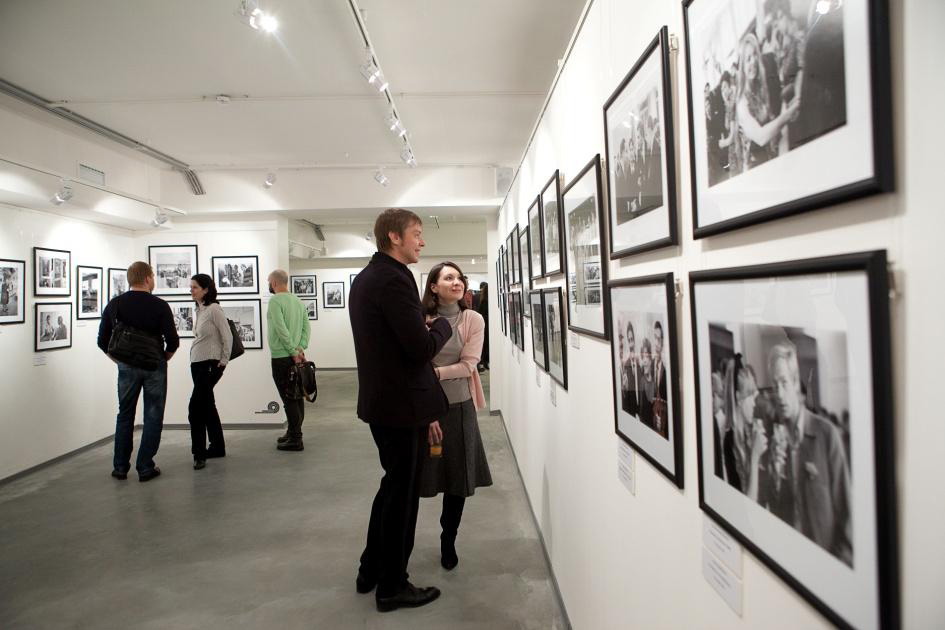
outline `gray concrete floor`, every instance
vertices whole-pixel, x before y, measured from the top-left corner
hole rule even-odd
[[[278,430],[227,431],[227,458],[209,461],[206,470],[193,471],[187,431],[166,430],[156,460],[164,475],[143,485],[132,474],[125,483],[111,479],[111,445],[97,447],[0,487],[0,628],[162,628],[566,628],[501,420],[482,412],[480,424],[495,483],[468,500],[457,546],[461,564],[450,573],[439,567],[439,499],[423,499],[410,571],[414,584],[439,586],[444,595],[428,607],[382,614],[375,612],[373,596],[356,594],[354,580],[380,469],[368,427],[355,418],[356,378],[354,372],[322,372],[319,376],[320,399],[306,410],[304,453],[281,453],[273,447]]]

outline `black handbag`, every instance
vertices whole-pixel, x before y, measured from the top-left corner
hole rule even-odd
[[[115,299],[115,311],[112,315],[112,331],[108,346],[108,355],[121,362],[145,370],[156,370],[165,359],[164,346],[162,339],[154,335],[139,330],[119,320],[119,309],[120,299]]]
[[[288,382],[288,392],[290,398],[297,399],[305,398],[309,403],[314,403],[317,398],[318,393],[316,377],[316,368],[314,363],[310,361],[296,364],[294,363],[289,367]]]
[[[232,342],[229,360],[231,361],[236,358],[237,358],[245,353],[245,349],[236,326],[232,320],[227,319],[232,337]]]

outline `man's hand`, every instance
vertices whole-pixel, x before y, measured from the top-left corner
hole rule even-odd
[[[443,438],[443,434],[442,430],[438,421],[434,421],[429,425],[428,432],[428,441],[431,446],[436,444],[440,444]]]
[[[304,363],[306,360],[304,353],[304,351],[300,349],[297,354],[292,357],[294,363],[299,364]]]

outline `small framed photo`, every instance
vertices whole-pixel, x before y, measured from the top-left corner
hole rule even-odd
[[[609,339],[608,319],[605,315],[605,302],[608,296],[600,289],[607,281],[607,265],[602,262],[602,249],[604,245],[604,222],[600,156],[596,155],[580,172],[562,193],[562,205],[566,239],[565,248],[566,276],[568,280],[568,325],[571,330],[605,340]],[[599,279],[591,281],[586,279],[588,273],[593,273],[594,264],[599,271]]]
[[[520,291],[510,291],[508,295],[509,330],[511,338],[514,344],[524,351],[524,323],[522,295]]]
[[[57,349],[68,348],[72,346],[72,302],[49,303],[44,302],[35,304],[35,339],[34,350],[38,352]]]
[[[886,0],[780,0],[776,2],[748,2],[741,0],[684,0],[686,68],[691,158],[693,230],[696,239],[894,189],[892,105],[888,8]]]
[[[615,429],[618,436],[629,444],[679,488],[684,488],[682,410],[679,397],[675,301],[675,283],[672,273],[640,278],[611,281],[608,286],[611,324],[614,340],[611,348],[612,364]]]
[[[595,262],[586,262],[584,265],[584,282],[589,285],[598,284],[601,282],[601,264],[599,260]]]
[[[71,251],[33,247],[34,267],[34,296],[41,297],[67,297],[71,295]]]
[[[196,311],[196,303],[192,300],[168,300],[167,302],[171,310],[178,336],[182,338],[193,338],[195,335]]]
[[[543,290],[544,307],[543,305],[545,338],[548,354],[548,371],[552,379],[556,381],[564,390],[568,389],[566,335],[565,330],[563,293],[561,287],[553,287]]]
[[[530,229],[527,225],[519,228],[519,243],[518,248],[521,264],[521,275],[523,290],[530,290],[532,285],[531,281],[532,277],[529,238]]]
[[[557,169],[543,188],[538,198],[543,232],[541,245],[544,264],[544,276],[552,276],[562,272],[564,263],[563,258],[561,231],[562,226],[560,209],[561,203],[560,173]]]
[[[527,214],[528,220],[529,242],[529,247],[528,254],[532,280],[538,279],[544,276],[545,272],[545,264],[543,251],[544,231],[541,213],[541,199],[539,195],[529,208]]]
[[[220,304],[229,320],[234,321],[239,337],[243,344],[245,349],[263,349],[263,334],[261,322],[261,299],[228,299],[220,300]]]
[[[219,294],[259,294],[259,281],[258,258],[255,254],[245,256],[215,256],[211,258],[214,280]]]
[[[614,259],[677,243],[675,170],[672,90],[668,28],[664,25],[604,105],[604,120],[609,202],[610,258]]]
[[[504,245],[500,247],[500,255],[502,262],[502,270],[503,276],[502,280],[504,288],[508,291],[511,285],[510,257],[509,248]]]
[[[83,266],[79,265],[76,270],[77,286],[77,319],[100,319],[102,315],[103,271],[102,267]]]
[[[534,290],[528,293],[529,303],[527,310],[529,311],[532,322],[533,359],[538,366],[544,371],[548,371],[548,355],[543,313],[544,311],[544,293],[540,290]]]
[[[690,273],[696,401],[700,507],[838,627],[875,629],[899,627],[896,522],[896,475],[891,385],[888,274],[885,250],[741,268]]]
[[[155,284],[154,295],[187,295],[190,291],[190,280],[192,276],[198,273],[198,252],[197,245],[157,245],[149,247],[149,262],[155,274]]]
[[[108,280],[108,302],[122,294],[128,290],[127,269],[121,268],[107,268]]]
[[[323,282],[323,307],[327,309],[341,309],[345,308],[345,287],[343,282]]]
[[[25,260],[0,259],[0,325],[25,323]]]
[[[498,295],[498,306],[501,318],[501,327],[503,335],[508,336],[508,329],[507,325],[508,319],[508,306],[506,293],[500,289]]]
[[[521,268],[520,253],[518,249],[519,242],[518,237],[518,226],[516,223],[506,240],[506,249],[508,253],[510,264],[510,285],[517,285],[521,283]]]
[[[309,320],[313,321],[318,319],[317,304],[317,298],[301,298],[301,301],[305,306]]]
[[[317,275],[294,275],[290,276],[290,288],[292,293],[301,296],[317,296]]]

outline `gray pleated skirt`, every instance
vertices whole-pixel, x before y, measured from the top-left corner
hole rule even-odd
[[[445,493],[464,497],[473,496],[476,487],[491,486],[493,482],[482,443],[476,411],[472,401],[468,400],[461,403],[451,404],[446,416],[440,423],[443,433],[442,457],[430,458],[428,449],[425,453],[421,477],[420,494],[424,497],[433,497],[440,493]]]

